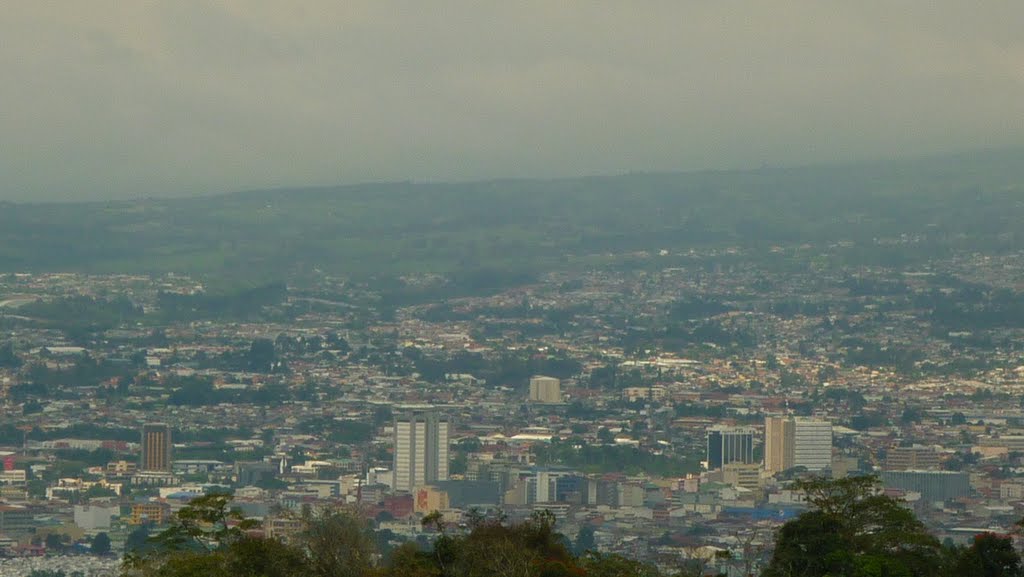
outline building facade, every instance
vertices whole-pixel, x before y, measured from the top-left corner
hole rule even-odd
[[[920,493],[924,501],[935,502],[966,496],[971,493],[970,476],[967,472],[939,471],[909,471],[883,471],[881,477],[884,487],[916,492]]]
[[[775,474],[794,467],[803,467],[810,471],[820,471],[831,468],[832,454],[832,426],[831,422],[805,417],[767,417],[765,428],[765,455],[764,460],[766,472]]]
[[[794,437],[793,432],[794,427],[793,420],[787,417],[766,417],[765,426],[764,469],[771,474],[777,474],[793,466],[794,457],[793,452]]]
[[[172,468],[171,455],[172,442],[170,429],[166,424],[158,423],[150,423],[143,426],[141,437],[141,457],[140,470],[146,472],[171,472]]]
[[[794,424],[793,466],[804,467],[810,471],[820,471],[831,468],[833,439],[831,422],[809,418],[796,417]]]
[[[449,437],[450,431],[448,419],[432,407],[399,407],[396,412],[394,427],[394,437],[393,490],[411,492],[421,486],[448,479],[449,455]]]
[[[530,380],[529,400],[532,402],[549,403],[558,403],[562,402],[560,386],[560,380],[556,378],[545,376],[533,376]]]
[[[749,428],[727,427],[716,426],[707,430],[706,437],[706,453],[708,470],[720,469],[724,465],[732,463],[739,463],[746,464],[753,463],[754,430]]]
[[[888,450],[886,461],[886,470],[898,471],[903,470],[938,470],[940,466],[939,454],[934,448],[917,445],[912,446],[893,447]]]

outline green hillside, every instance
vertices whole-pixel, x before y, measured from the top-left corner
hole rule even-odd
[[[189,199],[60,204],[0,204],[0,271],[179,272],[259,278],[278,277],[310,269],[353,275],[426,271],[447,272],[481,269],[536,270],[616,260],[629,251],[685,250],[692,247],[737,246],[763,251],[775,244],[851,242],[850,258],[885,261],[958,250],[1017,250],[1022,246],[1021,225],[1024,214],[1024,150],[1011,150],[908,161],[841,166],[668,174],[643,174],[551,180],[507,180],[452,184],[398,183],[236,193]]]

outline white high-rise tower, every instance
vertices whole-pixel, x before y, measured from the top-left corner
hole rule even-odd
[[[438,481],[448,479],[449,459],[449,422],[446,416],[441,416],[434,407],[425,406],[396,407],[394,430],[394,446],[393,489],[397,491],[412,491],[417,487]]]
[[[831,467],[832,449],[832,426],[831,422],[805,417],[767,417],[765,429],[765,453],[764,458],[765,470],[773,474],[798,466],[804,467],[810,471],[821,471]]]

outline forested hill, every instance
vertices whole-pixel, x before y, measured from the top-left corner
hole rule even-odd
[[[483,268],[532,271],[613,260],[631,252],[668,250],[673,253],[709,246],[733,246],[759,250],[800,244],[843,243],[853,259],[882,262],[961,250],[1003,251],[1020,249],[1024,243],[1024,149],[905,161],[839,166],[666,174],[640,174],[548,180],[506,180],[453,184],[401,183],[235,193],[188,199],[56,204],[0,204],[0,272],[62,270],[98,272],[176,272],[268,278],[314,268],[344,274],[466,271]]]

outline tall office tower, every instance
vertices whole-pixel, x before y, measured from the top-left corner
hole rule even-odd
[[[412,492],[416,487],[442,480],[448,480],[449,456],[449,422],[447,417],[439,414],[435,408],[427,406],[411,406],[407,407],[397,407],[394,428],[394,443],[393,490]]]
[[[776,474],[792,467],[794,458],[793,452],[794,438],[794,424],[791,418],[785,417],[767,417],[765,421],[765,435],[764,468],[769,474]]]
[[[819,471],[831,468],[832,454],[832,426],[831,422],[802,417],[796,417],[794,421],[794,426],[793,465],[805,467],[810,471]]]
[[[533,402],[550,403],[558,403],[562,402],[560,386],[560,380],[556,378],[538,375],[530,378],[530,385],[529,400]]]
[[[798,466],[804,467],[810,471],[820,471],[831,467],[832,453],[832,426],[830,422],[804,417],[767,417],[765,429],[765,470],[773,474]]]
[[[753,443],[754,433],[753,429],[732,427],[716,426],[709,429],[706,434],[707,450],[707,461],[709,470],[721,469],[723,465],[733,463],[742,463],[747,464],[753,462]]]
[[[166,424],[160,423],[151,423],[143,425],[141,439],[142,448],[140,469],[144,472],[171,472],[171,449],[172,445],[170,428]]]

